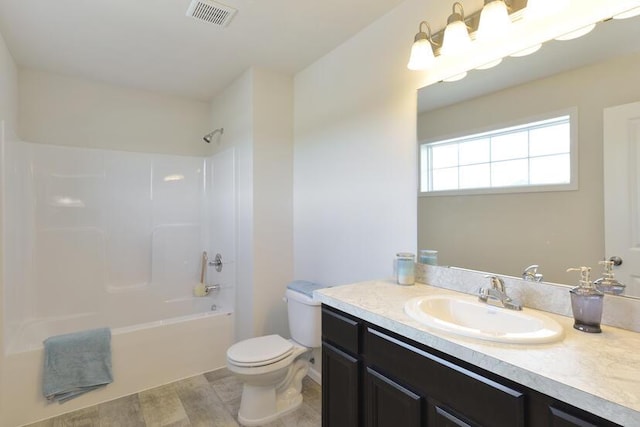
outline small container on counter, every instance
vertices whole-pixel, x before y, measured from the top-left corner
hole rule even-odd
[[[426,250],[419,250],[418,261],[420,264],[437,265],[438,265],[438,251],[436,250],[428,250],[424,249]]]
[[[396,276],[396,282],[400,285],[413,285],[415,282],[415,254],[411,253],[402,252],[396,254],[395,266]]]

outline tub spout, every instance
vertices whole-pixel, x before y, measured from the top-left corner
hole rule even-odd
[[[205,293],[208,295],[210,292],[215,291],[219,291],[221,287],[220,286],[219,284],[215,284],[213,285],[206,285],[205,288]]]
[[[193,290],[194,296],[199,297],[207,296],[208,295],[212,292],[220,291],[221,287],[219,284],[210,285],[206,285],[202,283],[201,283],[197,285],[196,285]]]

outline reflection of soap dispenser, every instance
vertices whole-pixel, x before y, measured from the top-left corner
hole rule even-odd
[[[603,265],[603,277],[602,277],[594,281],[595,288],[602,292],[615,295],[619,295],[623,294],[626,286],[617,280],[612,270],[614,262],[610,260],[604,260],[599,262],[599,264]]]
[[[585,332],[596,333],[601,333],[600,323],[602,315],[604,294],[596,289],[590,279],[590,272],[591,268],[583,266],[579,268],[570,268],[566,271],[580,271],[581,275],[579,286],[575,287],[570,290],[571,298],[571,302],[574,319],[574,328]]]

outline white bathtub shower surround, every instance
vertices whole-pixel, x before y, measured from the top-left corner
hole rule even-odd
[[[5,352],[29,350],[43,334],[64,324],[61,334],[93,326],[125,327],[195,313],[208,312],[214,303],[220,311],[230,312],[234,302],[235,212],[234,155],[232,150],[208,158],[76,148],[7,141],[5,148],[3,191],[5,195],[4,282]],[[202,250],[223,253],[229,266],[222,274],[209,267],[208,279],[223,286],[207,303],[193,300],[192,289],[199,281]],[[183,306],[178,315],[172,312],[177,305]]]
[[[19,426],[225,366],[225,350],[232,344],[234,327],[235,275],[235,150],[229,149],[207,158],[63,147],[11,141],[3,143],[1,194],[3,198],[3,293],[4,341],[0,398],[0,426]],[[49,336],[103,326],[112,327],[114,384],[61,405],[48,405],[41,392],[43,339]],[[211,254],[222,253],[225,265],[221,273],[208,267],[208,283],[221,285],[221,289],[201,298],[192,297],[192,289],[200,280],[200,262],[203,249]]]

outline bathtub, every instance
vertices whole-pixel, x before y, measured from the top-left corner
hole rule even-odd
[[[205,372],[224,367],[226,362],[226,349],[233,343],[234,317],[232,312],[221,307],[210,308],[216,301],[210,297],[194,298],[189,297],[166,302],[163,307],[171,317],[118,327],[118,320],[100,318],[96,313],[83,313],[51,319],[36,319],[21,325],[20,333],[9,341],[9,350],[4,356],[4,362],[0,369],[3,390],[0,396],[0,425],[4,427],[19,426],[134,393]],[[112,330],[112,355],[114,382],[104,388],[90,392],[64,404],[49,404],[41,393],[43,355],[42,340],[48,336],[101,326],[110,326]],[[200,312],[192,314],[195,305],[200,306]]]
[[[111,327],[114,335],[124,333],[134,332],[137,330],[166,325],[212,314],[230,312],[227,307],[231,289],[225,289],[222,297],[218,291],[215,295],[203,297],[194,297],[190,296],[166,300],[152,294],[149,290],[125,294],[106,294],[101,297],[102,305],[99,312],[84,312],[52,317],[31,319],[9,328],[10,332],[6,338],[7,343],[5,353],[12,354],[42,348],[43,339],[53,336],[83,330],[104,327]]]

